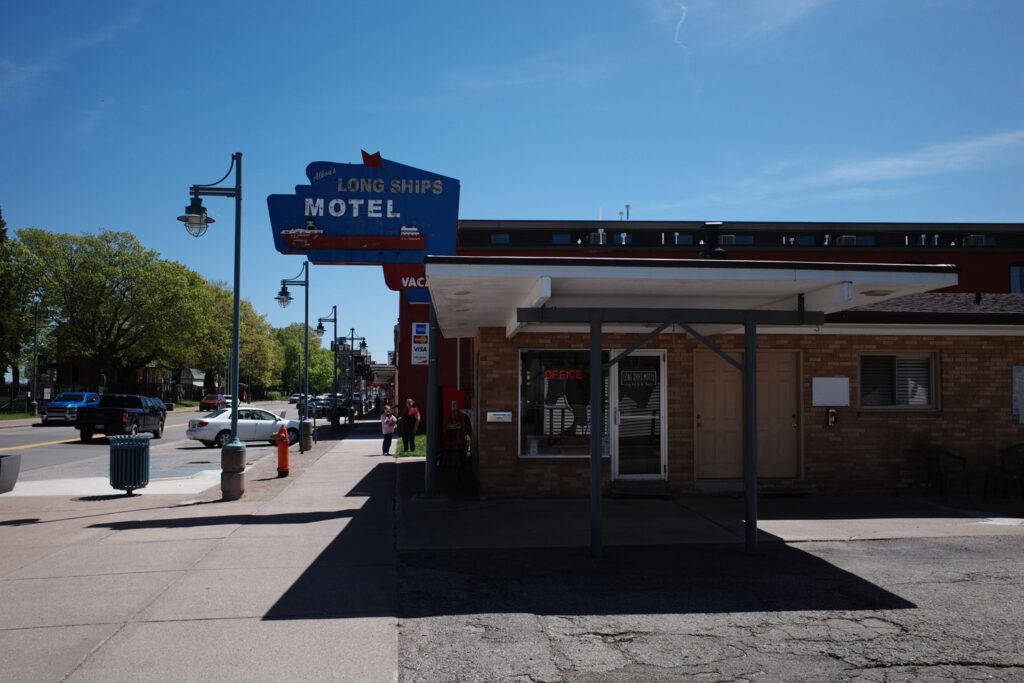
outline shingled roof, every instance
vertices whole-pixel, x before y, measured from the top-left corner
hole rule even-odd
[[[875,304],[853,308],[842,312],[826,316],[826,323],[870,323],[1006,325],[1024,325],[1024,294],[994,293],[939,293],[932,292],[899,297]]]

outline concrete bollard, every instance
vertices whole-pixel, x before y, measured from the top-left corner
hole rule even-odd
[[[221,451],[221,480],[222,500],[228,501],[237,500],[244,494],[245,486],[246,449],[242,442],[227,444]]]
[[[301,423],[301,443],[303,451],[307,451],[312,449],[313,442],[312,437],[313,429],[313,425],[312,421],[307,420]]]
[[[222,500],[227,501],[239,500],[245,492],[245,472],[222,472],[221,477]]]

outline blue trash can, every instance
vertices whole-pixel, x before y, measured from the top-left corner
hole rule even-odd
[[[152,437],[150,434],[109,436],[110,450],[110,460],[109,477],[112,488],[123,490],[129,495],[133,495],[133,491],[147,486],[149,482],[149,442]]]

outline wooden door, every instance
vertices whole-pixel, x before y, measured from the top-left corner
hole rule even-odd
[[[738,478],[743,476],[743,414],[742,409],[743,377],[741,372],[712,352],[703,350],[696,353],[694,366],[695,416],[695,441],[696,479]]]
[[[695,355],[694,377],[695,405],[695,453],[697,478],[739,478],[743,476],[743,374],[712,351],[699,350]],[[800,476],[799,360],[797,352],[769,352],[758,353],[758,478],[791,478]],[[743,354],[736,354],[738,360],[742,362]]]

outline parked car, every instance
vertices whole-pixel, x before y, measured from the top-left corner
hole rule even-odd
[[[224,408],[228,406],[227,396],[219,394],[207,394],[201,400],[199,406],[199,411],[212,411]]]
[[[81,407],[77,412],[75,427],[80,431],[80,441],[89,443],[95,433],[102,433],[106,435],[129,434],[137,434],[141,432],[151,432],[155,438],[162,438],[166,415],[166,411],[162,403],[156,404],[148,397],[138,395],[108,394],[102,396],[95,406]]]
[[[283,414],[277,415],[259,408],[238,408],[238,438],[244,442],[257,441],[266,441],[275,445],[275,437],[282,425],[286,428],[290,444],[297,443],[300,433],[300,422],[285,419]],[[222,409],[200,418],[190,419],[186,432],[187,438],[199,441],[206,447],[223,447],[230,441],[231,409]]]
[[[78,409],[87,406],[95,406],[99,401],[99,394],[89,392],[62,392],[55,397],[41,409],[41,418],[43,423],[58,422],[73,423],[76,419]]]
[[[294,393],[290,396],[289,400],[289,404],[296,404],[302,398],[302,394],[300,393]]]

